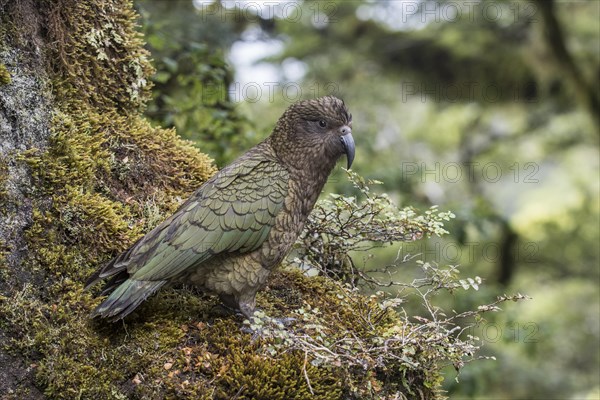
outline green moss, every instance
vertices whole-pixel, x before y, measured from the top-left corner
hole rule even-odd
[[[341,381],[338,381],[337,376],[326,369],[316,367],[309,363],[305,363],[304,355],[296,353],[282,355],[275,361],[265,356],[258,355],[249,352],[237,353],[232,359],[232,365],[223,378],[223,382],[226,389],[223,398],[230,393],[239,393],[239,399],[255,399],[260,398],[278,400],[306,399],[310,398],[319,399],[342,399]],[[311,385],[310,389],[307,383],[307,376]],[[303,370],[306,365],[306,371]]]
[[[22,328],[7,347],[25,352],[34,359],[38,384],[45,388],[44,392],[51,398],[69,399],[76,398],[126,398],[122,386],[133,378],[137,372],[144,373],[165,352],[172,350],[177,344],[182,332],[176,322],[160,315],[162,321],[152,319],[129,330],[121,326],[97,326],[86,318],[93,301],[88,293],[83,293],[78,282],[66,279],[55,284],[49,291],[54,302],[48,303],[39,300],[32,286],[28,286],[9,302],[2,303],[1,307],[8,320]],[[157,389],[151,386],[145,391],[150,392]]]
[[[11,76],[5,65],[0,63],[0,86],[6,85],[11,83]]]
[[[49,33],[49,58],[57,74],[56,79],[60,84],[54,89],[61,99],[71,99],[76,98],[100,110],[117,109],[125,113],[136,112],[144,105],[150,94],[147,78],[153,71],[149,61],[149,54],[143,47],[141,35],[135,29],[136,15],[129,2],[99,1],[54,0],[45,2],[45,12],[48,19]],[[62,11],[69,9],[68,15]]]
[[[273,274],[269,282],[270,291],[260,294],[258,299],[259,305],[269,312],[286,313],[293,309],[297,309],[308,303],[312,309],[328,310],[322,316],[327,325],[336,326],[341,333],[350,331],[360,336],[372,334],[373,326],[370,321],[364,320],[363,315],[371,315],[373,321],[377,321],[377,326],[384,330],[394,325],[397,321],[389,309],[381,310],[379,304],[376,299],[363,296],[347,296],[340,285],[327,278],[319,276],[312,278],[307,277],[297,270],[291,269]],[[337,307],[332,307],[333,303]]]
[[[302,331],[330,343],[342,343],[350,339],[357,339],[354,343],[378,348],[386,338],[390,338],[404,330],[406,321],[390,308],[382,309],[377,296],[365,296],[349,290],[342,285],[324,277],[309,278],[296,270],[285,270],[274,274],[269,282],[269,289],[260,295],[258,299],[259,305],[269,309],[274,316],[293,316],[299,320],[312,311],[315,313],[304,321]],[[337,382],[343,382],[343,398],[368,399],[393,398],[401,393],[409,398],[427,399],[443,397],[438,392],[443,379],[437,361],[441,353],[452,347],[449,340],[436,343],[425,331],[421,337],[415,337],[409,346],[393,341],[386,345],[387,351],[403,355],[392,362],[373,363],[367,372],[364,368],[346,367],[344,362],[335,362],[328,367],[335,366],[329,373],[337,376]],[[315,324],[322,325],[315,333],[309,327]],[[361,353],[361,349],[357,348],[350,352],[356,356]],[[372,362],[365,359],[365,366]],[[387,356],[381,346],[383,356]],[[308,360],[312,360],[310,354]]]

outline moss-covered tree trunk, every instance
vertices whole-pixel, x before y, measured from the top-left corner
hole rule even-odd
[[[114,397],[123,392],[122,383],[131,381],[131,376],[116,380],[99,371],[85,334],[89,327],[83,316],[91,297],[81,291],[81,280],[96,264],[129,245],[139,234],[162,218],[162,211],[174,209],[179,200],[215,172],[212,161],[172,132],[152,127],[140,117],[149,93],[148,76],[152,69],[135,26],[135,16],[130,3],[121,1],[11,0],[0,2],[0,316],[0,398],[41,398],[43,392],[52,397],[74,398],[80,393],[85,398]],[[67,332],[81,330],[74,354],[60,349],[62,340],[77,340]],[[95,383],[97,389],[86,389],[84,381],[90,378],[104,380]],[[86,326],[82,331],[77,321]],[[61,376],[69,372],[76,376]]]

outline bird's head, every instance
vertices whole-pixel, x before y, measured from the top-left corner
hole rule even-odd
[[[347,157],[347,165],[350,169],[354,158],[355,147],[352,135],[352,117],[343,101],[333,96],[326,96],[310,100],[300,101],[288,107],[277,123],[271,139],[276,152],[291,165],[300,167],[304,164],[309,163],[315,167],[325,166],[331,168],[344,153]]]

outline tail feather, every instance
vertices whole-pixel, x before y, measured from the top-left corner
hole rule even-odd
[[[104,264],[93,273],[87,280],[85,284],[85,288],[86,290],[90,288],[98,282],[110,277],[113,277],[103,290],[105,291],[109,288],[115,287],[119,283],[125,281],[129,275],[127,271],[130,266],[131,258],[133,252],[137,245],[143,238],[136,241],[128,250],[126,250],[111,260]],[[115,278],[116,275],[119,278]]]
[[[129,275],[126,271],[122,271],[116,275],[112,276],[103,286],[98,296],[105,296],[110,294],[114,290],[129,279]]]
[[[134,310],[147,298],[154,293],[164,285],[167,281],[141,281],[129,279],[116,288],[92,313],[92,317],[110,318],[113,322],[123,318]]]

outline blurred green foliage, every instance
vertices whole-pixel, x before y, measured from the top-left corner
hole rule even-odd
[[[359,0],[351,1],[307,1],[265,6],[259,17],[255,1],[214,3],[192,11],[191,0],[185,12],[176,13],[179,2],[139,2],[163,8],[151,18],[156,29],[147,33],[157,68],[158,96],[149,113],[163,123],[180,111],[159,97],[170,96],[171,102],[193,104],[194,85],[188,81],[221,73],[230,83],[233,71],[222,62],[234,42],[244,44],[244,32],[261,32],[262,37],[282,43],[282,52],[265,60],[281,70],[280,85],[291,84],[300,89],[300,97],[334,94],[344,98],[354,116],[354,133],[358,151],[353,168],[364,176],[385,182],[381,188],[396,204],[424,209],[436,205],[457,215],[446,227],[451,233],[443,238],[372,251],[369,257],[355,257],[354,264],[370,272],[401,259],[401,268],[385,271],[391,280],[409,280],[421,273],[410,257],[420,253],[425,260],[458,265],[470,275],[479,275],[488,283],[470,298],[458,300],[457,310],[468,309],[483,299],[506,292],[523,292],[533,296],[533,301],[511,307],[484,322],[476,333],[489,343],[486,351],[498,359],[464,368],[457,385],[446,379],[451,398],[596,398],[600,392],[600,292],[599,206],[600,200],[598,96],[600,92],[600,1],[449,1],[441,0],[405,1]],[[232,159],[244,145],[269,131],[278,115],[293,99],[279,86],[271,97],[233,107],[225,92],[226,113],[217,114],[214,99],[205,99],[187,109],[189,125],[168,121],[220,160]],[[331,178],[328,191],[356,194],[355,188],[339,173]],[[163,54],[152,49],[153,37],[167,34],[176,39]],[[191,68],[173,74],[167,60],[181,57],[196,61]],[[300,79],[287,77],[286,64],[301,65],[305,72]],[[177,75],[177,87],[159,85]],[[158,25],[162,18],[174,20],[168,29]],[[197,85],[210,85],[208,77]],[[191,43],[203,43],[196,51]]]
[[[135,2],[142,19],[142,26],[147,45],[152,55],[157,72],[151,79],[154,84],[153,97],[146,111],[146,117],[164,127],[174,127],[181,136],[194,142],[205,152],[213,156],[220,168],[233,159],[252,142],[253,131],[250,122],[235,109],[228,97],[228,86],[232,80],[232,72],[224,58],[224,49],[231,45],[237,36],[235,25],[213,18],[201,18],[191,1],[172,0],[168,1],[156,1],[149,0]]]

